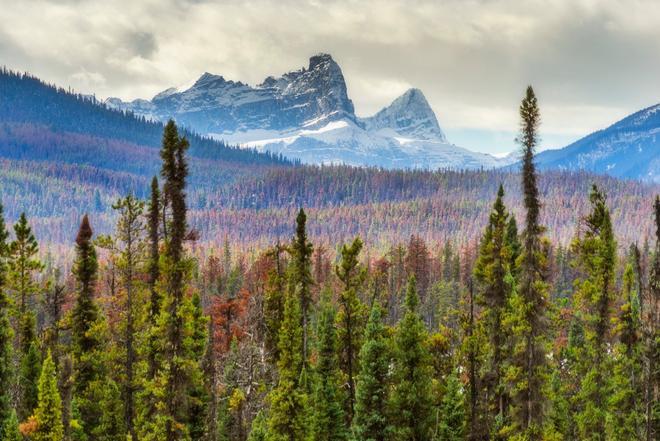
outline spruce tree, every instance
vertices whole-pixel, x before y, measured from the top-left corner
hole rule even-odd
[[[158,179],[154,176],[151,183],[151,190],[147,216],[148,250],[148,284],[150,296],[149,299],[149,326],[147,354],[148,367],[147,372],[147,380],[151,381],[155,378],[158,367],[158,354],[156,330],[157,320],[160,314],[162,297],[157,287],[160,275],[160,238],[159,229],[161,208],[160,203],[160,195]]]
[[[284,270],[285,264],[282,254],[285,249],[279,242],[272,249],[268,251],[268,256],[273,259],[274,267],[268,274],[265,289],[264,298],[264,319],[266,328],[265,337],[265,346],[270,356],[269,358],[276,363],[279,357],[279,334],[283,316],[284,302],[286,295],[285,289],[286,277]]]
[[[613,368],[611,373],[612,393],[607,397],[609,410],[606,422],[606,429],[607,439],[614,440],[629,440],[642,438],[643,419],[643,388],[640,380],[642,367],[641,357],[642,353],[640,329],[638,296],[635,286],[633,265],[627,264],[623,277],[622,302],[617,320],[616,330],[620,340],[614,345],[614,353]]]
[[[538,128],[540,124],[540,113],[536,97],[530,85],[520,107],[521,129],[518,141],[522,146],[523,151],[522,170],[522,187],[524,196],[525,224],[522,236],[522,245],[521,254],[518,260],[518,288],[511,296],[505,320],[514,332],[512,336],[512,352],[507,374],[512,405],[509,433],[532,438],[539,438],[544,427],[546,407],[545,386],[547,374],[547,345],[546,336],[547,322],[546,315],[548,291],[547,274],[547,245],[542,237],[545,229],[540,224],[540,202],[534,154],[538,141]]]
[[[19,420],[25,420],[33,413],[38,401],[38,389],[39,377],[41,373],[41,355],[37,346],[37,342],[33,339],[28,348],[21,358],[20,365],[19,375],[20,397],[18,409],[18,414]]]
[[[290,265],[289,282],[289,291],[297,293],[299,298],[301,313],[301,320],[303,336],[302,355],[303,365],[307,367],[309,354],[308,348],[309,344],[309,327],[312,305],[312,295],[311,288],[313,284],[313,279],[311,273],[311,260],[313,252],[313,247],[307,237],[306,226],[307,216],[301,207],[296,219],[296,230],[294,239],[290,247],[290,251],[292,259]]]
[[[44,267],[37,257],[39,250],[38,244],[28,223],[26,215],[22,213],[14,227],[15,240],[9,245],[9,285],[16,294],[18,330],[17,334],[20,361],[19,384],[18,418],[23,421],[33,412],[37,399],[37,387],[40,371],[40,357],[37,350],[36,333],[36,321],[34,300],[37,290],[37,285],[34,279],[35,273]]]
[[[438,432],[435,439],[445,441],[460,441],[465,439],[465,412],[463,388],[457,372],[453,371],[447,379],[446,388],[444,393],[439,411],[439,419]]]
[[[10,304],[6,293],[7,271],[8,270],[6,262],[8,253],[7,244],[8,233],[5,225],[2,206],[0,203],[0,434],[3,437],[8,436],[8,425],[10,418],[16,412],[12,412],[10,390],[14,379],[12,362],[13,358],[13,331],[10,324],[9,317],[9,312]]]
[[[392,415],[393,429],[393,440],[419,441],[431,439],[432,407],[431,384],[432,372],[431,359],[427,343],[428,334],[423,321],[418,312],[419,299],[416,288],[415,279],[412,275],[408,283],[405,301],[405,312],[403,318],[398,324],[394,339],[393,387],[390,403]]]
[[[0,426],[0,438],[4,441],[23,441],[23,437],[20,431],[18,418],[16,412],[12,409],[8,418],[4,421],[4,425]]]
[[[164,373],[165,392],[164,397],[164,440],[169,441],[186,439],[188,435],[187,419],[188,403],[187,391],[191,383],[194,363],[188,358],[186,343],[186,328],[184,320],[184,312],[186,300],[184,293],[187,264],[184,258],[184,242],[187,226],[187,212],[185,191],[188,168],[185,154],[189,146],[187,139],[180,137],[175,123],[170,119],[164,130],[161,153],[162,163],[161,175],[165,180],[163,190],[164,208],[171,207],[171,219],[167,227],[168,232],[165,250],[164,284],[167,295],[162,318],[166,347]]]
[[[162,352],[161,335],[159,325],[163,298],[160,285],[160,226],[162,209],[158,179],[154,176],[151,183],[150,196],[145,221],[147,233],[146,279],[148,291],[147,312],[147,318],[144,326],[143,337],[144,344],[141,348],[142,356],[146,361],[146,370],[143,375],[142,389],[137,396],[137,419],[138,433],[152,424],[155,416],[159,399],[156,395],[159,388],[156,383],[162,362]]]
[[[607,398],[611,392],[610,375],[612,365],[607,345],[611,340],[611,305],[614,298],[615,282],[616,246],[609,211],[603,193],[594,185],[590,194],[592,211],[584,220],[584,233],[573,241],[572,247],[576,254],[576,265],[584,275],[576,284],[577,290],[574,295],[575,309],[583,324],[585,339],[585,345],[578,362],[579,376],[581,380],[576,399],[578,403],[577,425],[582,439],[602,439],[605,432],[605,424],[608,412]]]
[[[505,390],[504,363],[507,357],[506,346],[507,337],[502,328],[502,322],[511,289],[511,250],[507,236],[509,227],[508,214],[503,202],[504,188],[500,185],[495,203],[491,212],[488,225],[481,240],[479,254],[473,270],[478,289],[477,302],[483,309],[478,319],[479,323],[475,331],[483,333],[482,339],[489,343],[480,349],[485,355],[481,366],[479,383],[484,390],[486,434],[498,430],[495,426],[503,423],[508,409],[508,397]]]
[[[121,328],[123,334],[121,352],[123,371],[121,382],[124,414],[124,424],[128,433],[133,439],[137,438],[134,422],[135,414],[135,396],[138,386],[135,372],[138,361],[136,344],[137,338],[137,329],[143,328],[144,304],[138,280],[140,276],[139,269],[144,258],[144,251],[145,245],[143,237],[144,225],[142,219],[144,203],[130,194],[124,198],[117,201],[112,207],[119,212],[119,218],[117,223],[116,234],[119,247],[118,266],[122,291],[122,298],[119,306],[122,313]]]
[[[76,283],[76,297],[71,318],[72,353],[74,360],[74,400],[80,415],[80,422],[86,435],[90,438],[97,431],[101,422],[102,414],[101,404],[98,400],[99,381],[105,378],[105,367],[103,361],[106,354],[102,329],[102,318],[95,297],[95,290],[98,274],[98,265],[95,248],[92,240],[93,232],[86,214],[82,220],[76,239],[76,258],[74,263],[73,272]]]
[[[34,413],[37,429],[33,436],[34,441],[62,441],[64,438],[64,430],[62,422],[62,407],[61,400],[57,386],[57,378],[54,365],[51,354],[49,352],[43,364],[39,381],[38,392],[38,405]]]
[[[382,322],[382,311],[380,305],[376,302],[372,307],[365,334],[365,341],[360,351],[360,370],[357,378],[355,414],[353,421],[352,431],[357,441],[384,441],[390,438],[390,428],[387,404],[389,400],[390,377],[389,379],[390,359],[388,338]]]
[[[280,331],[279,345],[278,376],[277,384],[269,395],[270,409],[268,419],[268,441],[301,441],[306,439],[308,434],[308,421],[307,408],[308,398],[306,392],[306,388],[302,383],[304,366],[303,361],[303,333],[301,317],[300,294],[296,292],[286,296],[283,319]]]
[[[335,327],[335,320],[336,312],[330,301],[330,293],[328,288],[322,294],[323,298],[321,306],[320,316],[318,320],[317,343],[317,359],[314,371],[313,409],[311,429],[312,438],[316,441],[341,441],[347,439],[346,422],[344,413],[342,392],[339,386],[339,366],[337,354],[337,331]]]
[[[16,293],[19,319],[30,321],[30,317],[24,317],[28,314],[32,315],[34,296],[37,291],[37,286],[34,280],[34,273],[42,269],[43,265],[38,258],[39,246],[28,222],[25,213],[22,213],[14,227],[15,240],[9,246],[9,264],[10,268],[9,279],[9,285]],[[34,329],[24,328],[18,335],[20,347],[27,351],[35,335]],[[26,331],[30,335],[23,335]]]
[[[361,239],[357,238],[349,245],[343,244],[340,252],[341,260],[336,269],[336,274],[342,285],[342,291],[339,297],[339,312],[337,316],[339,346],[341,353],[340,361],[342,370],[345,376],[348,389],[346,410],[349,424],[354,414],[355,392],[355,377],[358,371],[358,357],[362,341],[363,330],[366,323],[366,309],[358,295],[358,291],[362,286],[366,277],[366,272],[359,263],[358,258],[363,245]]]

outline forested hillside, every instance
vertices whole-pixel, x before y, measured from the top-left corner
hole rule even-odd
[[[231,184],[222,198],[234,194],[239,208],[251,192],[264,203],[260,208],[216,209],[232,220],[220,228],[228,233],[221,248],[209,246],[198,229],[205,210],[192,211],[188,143],[172,121],[164,127],[158,177],[133,183],[145,187],[146,198],[121,193],[109,209],[100,198],[96,212],[69,219],[78,231],[67,239],[71,252],[54,259],[34,235],[35,218],[23,215],[8,223],[0,210],[0,438],[4,440],[142,440],[267,441],[657,440],[659,419],[660,198],[648,186],[585,175],[550,174],[539,179],[533,159],[540,113],[531,86],[521,105],[522,170],[519,174],[470,173],[396,174],[336,167],[265,173],[262,183]],[[292,204],[310,203],[316,227],[304,208],[271,208],[267,182],[282,186],[302,170],[311,174],[293,194]],[[380,250],[373,243],[386,213],[399,205],[418,231],[399,223],[395,232],[408,235]],[[372,185],[391,187],[379,195],[365,237],[341,237],[342,225],[356,222]],[[648,242],[624,244],[613,219],[636,205],[637,227],[651,225]],[[353,177],[345,193],[321,203],[318,192],[339,190],[332,176]],[[246,230],[265,223],[262,238],[280,236],[263,247],[236,253],[260,235]],[[435,221],[434,210],[449,199],[457,218]],[[112,210],[114,226],[101,235],[95,227]],[[463,196],[448,199],[463,185],[470,196],[480,197],[487,209]],[[442,244],[428,243],[419,233],[435,230]],[[18,181],[32,170],[10,166]],[[329,224],[326,244],[314,232]],[[478,230],[475,240],[466,240],[468,223]],[[558,242],[559,229],[571,237],[568,246]],[[45,179],[58,179],[56,170],[42,169]],[[634,238],[621,216],[617,226]]]

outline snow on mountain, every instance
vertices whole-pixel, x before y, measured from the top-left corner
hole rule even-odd
[[[332,163],[377,166],[388,168],[492,168],[504,164],[495,157],[461,148],[449,143],[423,93],[417,89],[410,89],[372,117],[360,118],[355,115],[354,106],[348,95],[343,74],[338,64],[327,54],[318,54],[310,58],[308,67],[277,77],[269,77],[256,87],[228,80],[221,76],[205,73],[190,87],[168,89],[155,96],[151,101],[137,100],[127,103],[115,98],[105,101],[109,106],[129,110],[146,117],[164,121],[170,118],[198,132],[232,143],[274,152],[309,163],[323,164]]]
[[[656,182],[660,182],[660,103],[635,113],[605,129],[593,133],[561,149],[541,151],[536,157],[537,165],[543,169],[585,170],[597,173],[603,173],[618,177],[640,179]]]

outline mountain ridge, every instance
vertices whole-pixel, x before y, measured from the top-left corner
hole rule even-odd
[[[594,132],[560,149],[546,150],[537,154],[535,158],[540,169],[580,170],[609,175],[620,178],[629,178],[660,182],[660,104],[656,104],[633,113],[603,129]]]
[[[420,89],[411,88],[375,114],[368,117],[358,117],[348,93],[344,77],[340,67],[330,54],[320,53],[310,57],[308,66],[276,77],[270,76],[255,87],[206,72],[185,90],[167,89],[150,100],[136,100],[126,103],[113,97],[107,100],[108,105],[161,121],[173,118],[185,126],[218,139],[314,164],[342,164],[391,168],[468,169],[493,168],[506,163],[490,155],[470,151],[449,142],[427,100]]]

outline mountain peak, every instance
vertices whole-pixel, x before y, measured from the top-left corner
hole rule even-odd
[[[331,55],[326,53],[318,53],[309,58],[309,70],[311,70],[317,67],[318,65],[326,63],[332,63],[336,64]]]
[[[416,139],[435,140],[443,142],[447,142],[446,136],[441,129],[434,113],[421,90],[416,88],[410,88],[390,104],[371,117],[364,119],[366,126],[372,129],[392,128],[399,134]]]
[[[225,82],[224,76],[212,74],[208,72],[204,72],[194,84],[194,86],[198,86],[207,84],[218,81],[219,82]]]

